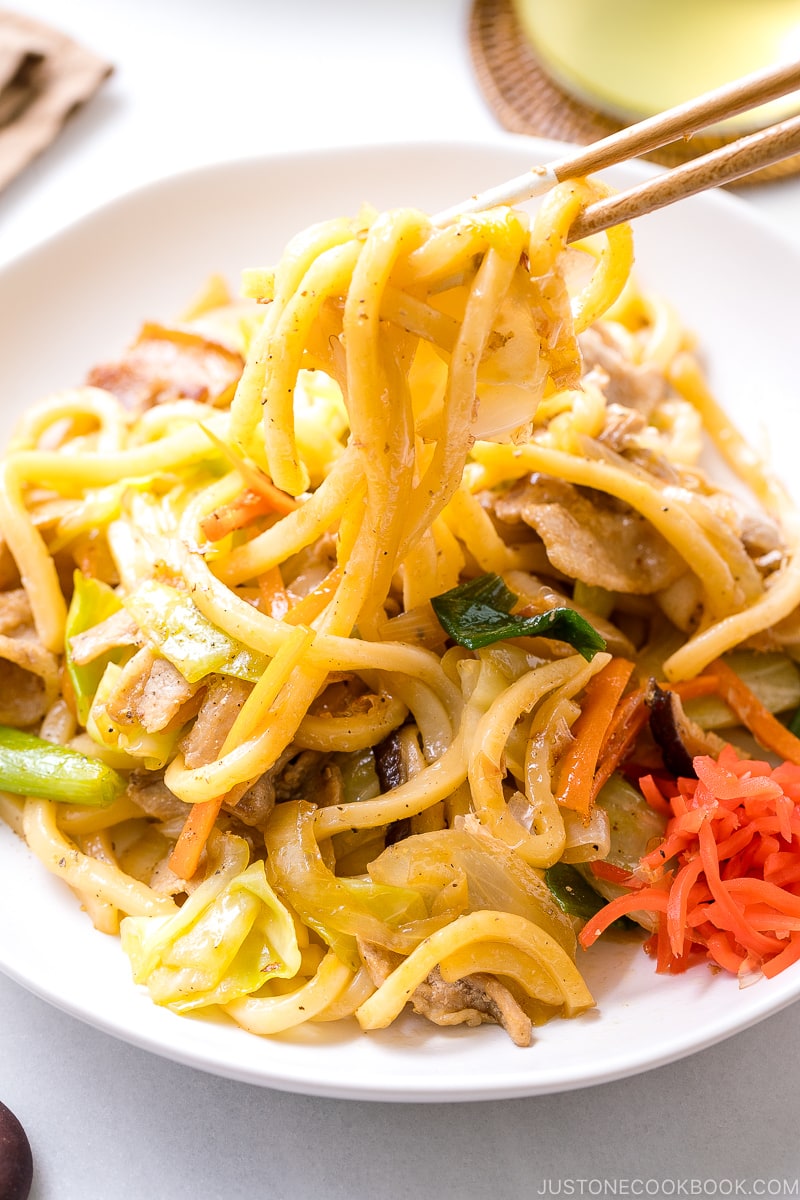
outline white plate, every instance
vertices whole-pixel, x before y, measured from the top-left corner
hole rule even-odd
[[[388,1031],[364,1036],[352,1024],[343,1029],[319,1026],[270,1040],[250,1036],[223,1020],[181,1018],[154,1006],[133,984],[118,942],[95,932],[68,890],[45,872],[5,825],[0,827],[0,968],[25,986],[72,1014],[140,1047],[214,1073],[281,1089],[329,1096],[398,1100],[486,1099],[554,1092],[619,1078],[674,1060],[729,1036],[787,1005],[800,995],[800,963],[774,980],[740,990],[732,979],[700,967],[679,978],[659,978],[639,947],[602,944],[579,958],[599,1007],[575,1021],[555,1021],[538,1031],[531,1049],[517,1050],[499,1028],[440,1030],[408,1015]],[[170,319],[217,269],[235,281],[242,266],[272,264],[288,236],[314,219],[354,212],[364,199],[382,208],[405,203],[435,210],[558,154],[564,147],[507,137],[489,144],[425,145],[351,149],[220,164],[151,185],[104,208],[5,269],[0,276],[3,347],[1,367],[3,438],[27,403],[50,390],[80,382],[89,366],[122,348],[145,318]],[[738,421],[762,444],[764,421],[776,431],[774,455],[786,479],[794,478],[796,449],[796,293],[800,255],[744,206],[726,195],[708,195],[637,222],[637,269],[648,285],[673,300],[707,352],[713,383]],[[642,177],[635,165],[610,173],[617,185]]]

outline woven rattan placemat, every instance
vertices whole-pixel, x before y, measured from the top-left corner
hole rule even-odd
[[[513,10],[511,0],[474,0],[470,16],[469,37],[472,58],[478,82],[491,109],[503,126],[510,131],[584,144],[599,139],[620,129],[621,123],[585,105],[568,94],[549,77],[526,38]],[[680,141],[646,156],[664,165],[673,166],[726,144],[724,137],[696,136],[689,141]],[[800,154],[738,181],[737,186],[773,180],[800,172]]]

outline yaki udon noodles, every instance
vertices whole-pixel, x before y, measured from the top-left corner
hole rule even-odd
[[[389,1025],[407,1005],[439,1025],[500,1023],[521,1046],[547,1018],[578,1015],[595,1003],[582,977],[577,935],[609,900],[641,923],[658,953],[664,919],[676,963],[682,952],[751,973],[770,960],[735,929],[723,946],[697,892],[688,891],[682,933],[657,896],[659,872],[640,865],[672,837],[670,809],[652,779],[696,780],[693,762],[719,759],[727,727],[747,722],[725,671],[768,712],[798,706],[799,583],[794,513],[780,486],[738,435],[709,393],[689,336],[665,302],[640,292],[632,276],[632,238],[624,225],[578,248],[566,245],[571,224],[600,184],[560,184],[533,217],[504,208],[462,218],[442,229],[410,209],[324,222],[293,238],[276,268],[245,271],[243,300],[232,301],[216,279],[180,323],[147,326],[119,360],[94,367],[86,384],[50,397],[23,416],[1,468],[0,811],[46,867],[70,886],[100,932],[119,934],[136,982],[178,1013],[214,1006],[259,1035],[354,1016],[364,1031]],[[709,437],[742,478],[742,496],[721,491],[697,464]],[[772,716],[788,740],[770,748],[789,761],[800,742]],[[759,935],[792,947],[794,932]]]

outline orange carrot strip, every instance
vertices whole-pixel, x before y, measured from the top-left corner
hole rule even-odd
[[[601,789],[629,752],[650,717],[645,702],[645,688],[642,687],[624,697],[619,703],[609,726],[600,751],[592,788],[592,802],[595,801]]]
[[[246,490],[251,491],[261,496],[265,501],[269,502],[270,510],[286,516],[300,507],[300,502],[286,492],[278,488],[268,479],[259,473],[254,473],[248,476],[249,486]]]
[[[715,675],[705,674],[692,679],[678,682],[663,682],[658,685],[661,689],[675,692],[683,702],[713,694],[718,690],[719,682]]]
[[[800,766],[800,739],[793,734],[774,717],[758,699],[752,691],[730,667],[720,659],[710,665],[709,672],[718,678],[718,693],[762,746],[777,753],[783,759]]]
[[[628,887],[639,888],[645,886],[630,871],[608,862],[601,860],[595,860],[588,864],[593,875],[597,878]]]
[[[686,925],[690,893],[703,870],[702,862],[699,857],[685,864],[678,872],[670,890],[666,914],[666,923],[670,946],[673,954],[677,959],[683,953],[684,943],[687,934]]]
[[[617,706],[633,670],[633,663],[620,658],[614,658],[587,684],[582,709],[572,729],[573,741],[561,757],[556,772],[555,793],[559,803],[585,817],[589,815],[592,805],[592,788],[600,750]]]
[[[290,600],[283,584],[281,572],[277,565],[259,574],[257,581],[260,595],[264,605],[264,609],[268,615],[278,620],[284,619],[290,609]]]
[[[736,855],[748,845],[757,832],[753,825],[749,824],[738,829],[722,841],[718,841],[717,851],[720,859],[729,859]]]
[[[244,528],[258,516],[273,513],[285,515],[297,508],[297,504],[292,497],[269,484],[269,492],[247,488],[233,501],[216,509],[200,522],[200,528],[209,541],[216,542],[229,533]]]
[[[660,789],[652,775],[648,774],[640,777],[638,781],[638,787],[650,808],[659,813],[668,817],[672,817],[672,808]]]
[[[732,936],[726,931],[717,930],[708,934],[707,943],[709,957],[721,967],[734,974],[738,974],[746,962],[746,957],[735,950]]]
[[[224,796],[193,804],[169,858],[169,866],[179,878],[187,880],[192,878],[198,867],[200,857],[220,810]]]
[[[580,932],[578,940],[584,948],[588,948],[614,921],[632,911],[641,911],[666,912],[668,900],[668,893],[660,888],[648,887],[617,898],[611,901],[589,920]]]
[[[284,619],[286,623],[293,625],[308,624],[313,620],[326,608],[337,589],[341,581],[342,572],[340,567],[336,565],[313,590],[291,607]]]
[[[236,469],[247,489],[270,500],[272,510],[286,514],[299,507],[299,502],[287,493],[276,487],[272,482],[259,468],[249,461],[229,443],[220,438],[207,426],[202,425],[203,430],[212,443],[216,446],[224,458]]]
[[[654,872],[661,869],[669,859],[685,850],[688,844],[693,838],[691,834],[675,834],[670,831],[662,842],[640,860],[639,866],[649,873]]]
[[[710,825],[706,823],[700,829],[698,835],[699,852],[709,890],[724,915],[725,924],[741,946],[752,951],[758,955],[770,954],[774,947],[774,940],[758,933],[745,918],[742,906],[736,901],[730,891],[732,885],[739,881],[734,880],[723,882],[720,876],[720,867],[716,845]]]
[[[792,933],[788,945],[784,950],[769,961],[762,964],[762,971],[765,977],[772,978],[800,959],[800,934]]]
[[[619,702],[614,712],[601,747],[600,758],[604,758],[620,735],[625,732],[630,721],[639,710],[643,708],[647,714],[645,703],[646,688],[642,685],[623,697]]]
[[[726,885],[728,892],[737,897],[743,904],[766,903],[770,905],[778,911],[787,915],[800,917],[800,897],[794,895],[784,889],[762,879],[751,877],[734,879],[727,881]]]
[[[219,507],[200,521],[200,528],[209,541],[215,542],[232,532],[243,528],[257,517],[270,511],[269,504],[264,498],[253,492],[245,489],[235,501]]]
[[[677,956],[673,954],[670,942],[666,915],[662,912],[658,916],[658,920],[656,936],[656,973],[670,973],[677,960]]]
[[[68,670],[63,665],[60,674],[61,690],[64,701],[68,709],[72,716],[77,718],[78,714],[77,701],[71,676]]]

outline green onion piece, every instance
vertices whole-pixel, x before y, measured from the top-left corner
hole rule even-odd
[[[559,862],[544,871],[544,877],[556,903],[566,915],[587,921],[609,903],[609,898],[597,892],[576,867],[567,863]],[[635,922],[624,916],[615,921],[611,927],[618,930],[629,930],[635,928]]]
[[[565,914],[588,920],[607,904],[607,900],[598,894],[572,865],[560,862],[546,869],[544,873],[545,880],[556,902]]]
[[[605,649],[606,642],[587,621],[572,609],[563,607],[532,616],[513,616],[510,612],[519,598],[508,589],[499,575],[487,574],[431,599],[431,603],[438,620],[447,633],[458,643],[474,650],[507,638],[526,636],[543,636],[567,642],[590,662],[596,653]]]
[[[99,759],[90,758],[75,750],[54,744],[13,728],[0,725],[0,789],[17,795],[31,796],[78,805],[102,807],[112,804],[125,789],[125,782],[117,772]]]

